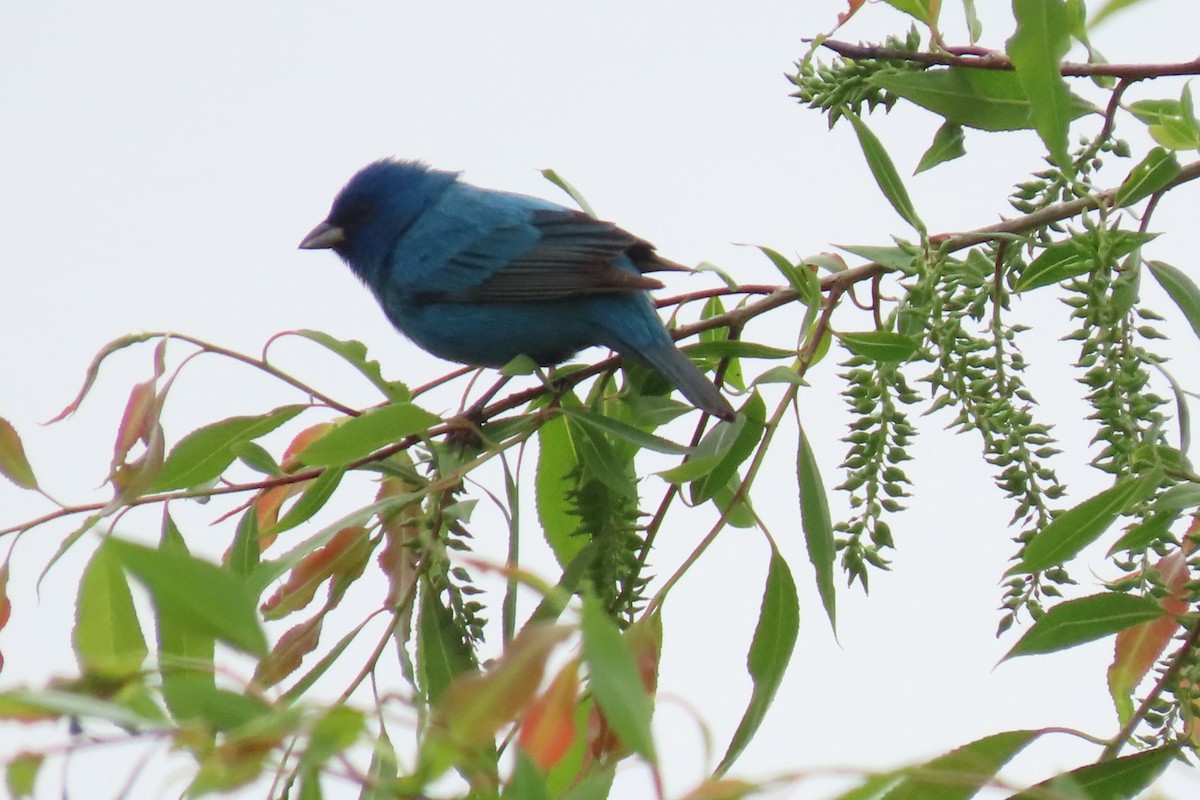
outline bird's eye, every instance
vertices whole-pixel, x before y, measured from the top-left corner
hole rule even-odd
[[[364,202],[358,202],[350,205],[339,211],[337,221],[344,226],[355,226],[364,224],[374,216],[375,210],[374,205]]]

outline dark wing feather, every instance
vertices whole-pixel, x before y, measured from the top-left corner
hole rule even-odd
[[[607,294],[663,288],[661,282],[641,274],[643,264],[652,269],[670,269],[672,263],[653,255],[653,247],[610,223],[599,221],[579,212],[563,209],[538,209],[531,214],[529,221],[541,234],[533,247],[517,256],[477,287],[450,295],[447,299],[464,302],[545,302],[584,295]],[[455,257],[470,260],[478,257],[472,253],[475,246],[487,246],[486,238]]]

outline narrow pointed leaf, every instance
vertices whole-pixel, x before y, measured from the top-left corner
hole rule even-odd
[[[571,512],[568,497],[578,484],[572,477],[578,465],[564,416],[557,416],[545,422],[538,431],[538,456],[536,476],[536,509],[544,535],[561,567],[566,567],[586,544],[586,537],[574,535],[580,524],[580,518]]]
[[[809,559],[814,568],[817,586],[825,611],[832,627],[836,633],[836,590],[834,577],[836,556],[836,544],[827,495],[816,459],[813,453],[806,432],[800,427],[797,460],[797,475],[802,525]]]
[[[919,343],[915,338],[888,331],[876,330],[877,331],[843,333],[838,335],[838,340],[854,354],[882,363],[902,363],[911,359],[919,352]]]
[[[949,122],[988,131],[1005,131],[1033,128],[1032,107],[1021,81],[1013,71],[958,68],[925,70],[920,72],[908,70],[877,73],[868,78],[868,83],[883,88],[939,115]],[[1070,94],[1069,117],[1074,119],[1097,110],[1089,102]]]
[[[237,457],[237,445],[258,438],[274,430],[304,410],[304,405],[282,406],[262,416],[233,417],[201,428],[184,437],[171,451],[164,463],[153,488],[156,492],[197,487],[208,483],[217,478]]]
[[[129,678],[140,670],[149,652],[135,612],[131,593],[121,563],[108,544],[102,544],[96,551],[84,572],[80,586],[72,638],[75,651],[82,671],[113,678]]]
[[[1155,780],[1178,755],[1179,749],[1174,746],[1165,746],[1108,761],[1091,764],[1054,777],[1014,796],[1009,800],[1044,800],[1055,797],[1071,798],[1071,800],[1131,800],[1152,784]]]
[[[1125,477],[1115,485],[1057,516],[1026,545],[1022,560],[1011,572],[1035,572],[1063,564],[1101,536],[1128,508],[1149,496],[1162,480],[1160,472],[1153,472],[1139,478]]]
[[[38,486],[36,478],[28,461],[21,440],[14,427],[5,418],[0,418],[0,473],[18,486],[28,489],[36,489]]]
[[[205,633],[253,655],[266,654],[266,640],[257,615],[255,597],[245,582],[229,571],[175,549],[154,549],[110,538],[108,545],[123,565],[150,590],[158,616],[168,615],[184,624],[192,626],[197,633]]]
[[[948,121],[943,123],[935,134],[934,139],[930,146],[922,156],[914,173],[915,174],[928,170],[938,165],[958,158],[965,155],[964,136],[962,126],[957,123]]]
[[[760,726],[782,681],[797,639],[799,623],[799,603],[795,584],[786,563],[777,551],[773,550],[758,621],[748,655],[747,665],[753,684],[751,698],[724,756],[714,773],[719,776],[725,773],[753,738]]]
[[[1173,266],[1161,261],[1149,261],[1147,267],[1170,297],[1179,308],[1197,336],[1200,337],[1200,289],[1188,274]]]
[[[344,465],[370,454],[381,447],[397,442],[408,436],[424,432],[440,420],[437,416],[411,403],[401,402],[374,409],[333,428],[305,448],[299,455],[299,459],[305,464],[312,466],[325,466]]]
[[[882,800],[967,800],[992,781],[1000,769],[1019,752],[1040,735],[1040,731],[1020,730],[995,734],[975,741],[937,757],[926,763],[900,772],[902,778],[893,788],[882,795]]]
[[[585,595],[581,623],[583,642],[583,659],[588,668],[588,684],[612,729],[624,744],[651,763],[656,761],[655,747],[651,732],[652,702],[644,687],[631,649],[603,608],[600,602],[590,595]]]
[[[1044,613],[1003,658],[1058,651],[1103,638],[1135,625],[1156,619],[1164,613],[1158,602],[1151,598],[1110,592],[1106,592],[1060,603]]]
[[[1112,203],[1116,207],[1127,207],[1153,194],[1163,188],[1179,174],[1180,166],[1177,158],[1174,153],[1160,147],[1152,149],[1140,163],[1131,170],[1117,191]]]
[[[411,398],[411,394],[406,386],[398,381],[388,381],[382,375],[379,362],[368,358],[366,346],[361,342],[353,340],[339,340],[323,332],[314,330],[299,330],[291,332],[320,344],[335,353],[361,373],[391,402],[405,402]]]
[[[1071,108],[1070,93],[1060,71],[1060,63],[1070,47],[1070,21],[1064,0],[1013,0],[1013,13],[1017,20],[1017,31],[1007,42],[1007,51],[1019,80],[1030,102],[1031,120],[1055,163],[1065,168],[1070,165],[1067,150]]]
[[[900,176],[882,143],[862,120],[855,113],[847,111],[845,115],[850,121],[854,128],[868,165],[881,191],[901,217],[918,231],[925,231],[925,225],[919,218]]]

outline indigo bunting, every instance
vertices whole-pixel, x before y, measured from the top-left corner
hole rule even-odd
[[[558,364],[587,346],[600,345],[648,364],[675,384],[695,406],[722,419],[732,419],[736,412],[713,384],[675,346],[646,292],[663,286],[644,272],[685,268],[657,255],[652,245],[613,225],[543,199],[481,188],[459,181],[457,173],[433,170],[421,162],[385,159],[372,163],[355,174],[335,198],[328,216],[301,241],[300,249],[332,249],[371,290],[394,326],[428,353],[473,366],[502,366],[523,353],[541,365]]]

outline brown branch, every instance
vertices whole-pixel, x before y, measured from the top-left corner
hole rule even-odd
[[[915,52],[899,48],[856,44],[835,40],[826,40],[820,44],[846,58],[865,60],[894,60],[930,66],[941,66],[997,70],[1010,70],[1014,68],[1011,59],[999,51],[976,51],[969,55],[956,55],[949,52]],[[1113,77],[1131,81],[1170,76],[1200,75],[1200,58],[1185,62],[1150,64],[1093,64],[1064,61],[1060,66],[1061,75],[1068,77]]]
[[[930,237],[930,243],[948,254],[985,242],[1017,236],[1075,216],[1085,211],[1110,206],[1118,187],[1083,198],[1050,206],[1035,212],[964,233],[945,233]],[[766,296],[719,315],[673,329],[672,334],[676,341],[718,327],[742,328],[749,320],[799,299],[798,293],[790,288],[748,284],[745,291]],[[301,472],[255,482],[191,491],[162,493],[135,498],[124,504],[129,507],[173,500],[255,491],[312,479],[321,475],[322,469],[310,469]],[[894,271],[878,263],[872,262],[824,276],[820,282],[821,290],[831,298],[840,297],[857,283],[875,279]],[[462,429],[459,419],[438,424],[421,435],[414,435],[346,465],[351,470],[383,460],[424,440]],[[501,414],[523,406],[551,391],[550,387],[539,385],[512,394],[480,410],[474,419],[480,424]],[[63,517],[106,509],[110,501],[62,508],[31,521],[0,530],[0,536],[29,529]],[[558,387],[570,388],[585,380],[617,366],[620,356],[612,356],[571,373],[556,382]],[[1161,195],[1180,185],[1200,178],[1200,160],[1183,166],[1178,176],[1157,193]],[[678,296],[681,302],[716,296],[731,296],[745,293],[739,288],[720,287]]]

